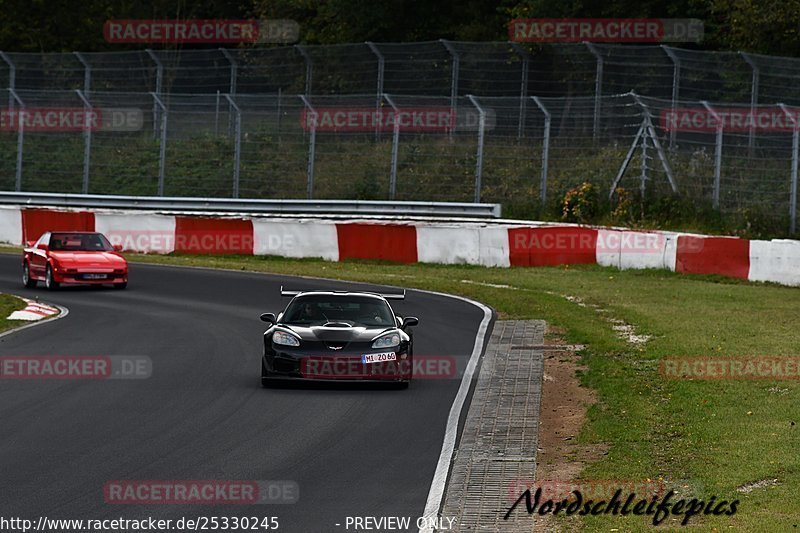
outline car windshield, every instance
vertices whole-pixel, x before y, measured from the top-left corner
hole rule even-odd
[[[353,326],[382,327],[390,327],[395,325],[394,317],[390,307],[383,300],[371,297],[319,295],[297,296],[286,309],[282,322],[288,324],[310,326],[334,322],[346,323]]]
[[[57,251],[112,251],[113,248],[107,239],[102,234],[96,233],[55,233],[51,235],[49,246],[50,250]]]

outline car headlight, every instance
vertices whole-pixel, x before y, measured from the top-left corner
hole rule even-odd
[[[380,337],[375,340],[372,344],[372,348],[383,348],[394,347],[399,346],[400,342],[400,337],[398,333],[392,333]]]
[[[299,346],[300,343],[298,338],[288,333],[281,331],[274,331],[272,339],[275,344],[289,346]]]

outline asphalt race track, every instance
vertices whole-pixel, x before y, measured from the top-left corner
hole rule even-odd
[[[421,516],[444,437],[447,416],[460,383],[459,379],[415,380],[407,391],[370,386],[316,386],[263,389],[260,384],[261,334],[267,326],[258,319],[260,312],[279,312],[289,300],[279,297],[279,286],[307,288],[363,288],[368,286],[240,272],[149,266],[132,263],[129,289],[66,288],[52,294],[43,288],[25,289],[20,282],[19,256],[0,254],[0,291],[56,303],[70,309],[67,317],[0,338],[0,355],[149,355],[153,364],[152,378],[139,380],[0,380],[0,505],[5,516],[92,519],[153,517],[159,519],[207,516],[277,516],[283,532],[344,531],[345,516]],[[103,485],[110,480],[291,480],[299,484],[300,500],[292,505],[111,505],[104,502]],[[415,330],[415,355],[450,355],[468,359],[484,312],[465,301],[410,291],[405,302],[392,302],[397,314],[419,316],[420,324]]]

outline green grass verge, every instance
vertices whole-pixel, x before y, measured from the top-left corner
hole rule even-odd
[[[10,320],[6,318],[14,311],[24,309],[26,305],[25,302],[17,297],[7,294],[0,293],[0,333],[24,324],[26,321]]]
[[[136,262],[211,267],[390,284],[460,294],[492,305],[503,319],[537,318],[565,329],[567,342],[584,344],[582,384],[597,391],[599,402],[589,410],[589,421],[578,439],[584,444],[608,444],[608,453],[585,469],[581,478],[599,480],[684,479],[696,496],[742,501],[735,517],[694,517],[689,523],[707,530],[783,531],[800,524],[800,502],[794,497],[800,484],[799,423],[800,388],[796,381],[672,381],[661,378],[657,361],[666,356],[742,355],[800,355],[800,329],[796,326],[800,299],[800,289],[708,276],[685,276],[663,271],[622,271],[594,266],[509,269],[418,264],[402,265],[371,262],[332,262],[265,257],[145,256],[132,254],[132,284],[136,285]],[[585,529],[634,531],[651,529],[649,517],[586,517],[581,523]],[[609,315],[636,326],[637,333],[651,335],[652,339],[639,349],[619,338],[603,315]],[[740,485],[764,479],[778,479],[778,485],[743,494],[734,490]],[[564,299],[561,295],[575,296],[609,311],[603,314]],[[513,286],[509,289],[485,286],[478,283]],[[668,519],[660,529],[679,524]],[[571,518],[568,529],[576,527]]]
[[[589,410],[589,421],[579,438],[584,443],[607,443],[610,447],[606,456],[583,471],[583,479],[616,480],[683,480],[700,497],[742,501],[735,517],[695,517],[689,522],[706,530],[735,528],[750,531],[780,531],[800,522],[800,503],[794,496],[800,483],[799,424],[800,389],[796,381],[668,381],[658,371],[658,360],[666,356],[741,355],[800,355],[800,330],[796,326],[796,311],[800,306],[800,290],[710,276],[685,276],[663,271],[619,271],[595,266],[509,269],[432,265],[401,265],[370,262],[332,262],[258,257],[131,256],[134,262],[203,266],[399,285],[464,295],[492,305],[503,319],[541,318],[566,330],[566,341],[588,345],[582,354],[587,370],[581,374],[582,383],[598,391],[599,402]],[[647,516],[583,518],[585,529],[646,530],[653,526]],[[638,349],[619,338],[603,315],[611,315],[636,326],[637,332],[654,338]],[[735,488],[761,479],[779,479],[778,485],[741,494]],[[560,295],[573,295],[609,311],[604,314],[568,301]],[[489,287],[475,283],[509,285],[517,289]],[[661,527],[678,525],[668,519]]]

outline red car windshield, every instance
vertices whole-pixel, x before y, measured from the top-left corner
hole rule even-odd
[[[50,250],[55,251],[112,251],[113,248],[107,239],[102,234],[96,233],[55,233],[51,235],[49,246]]]

